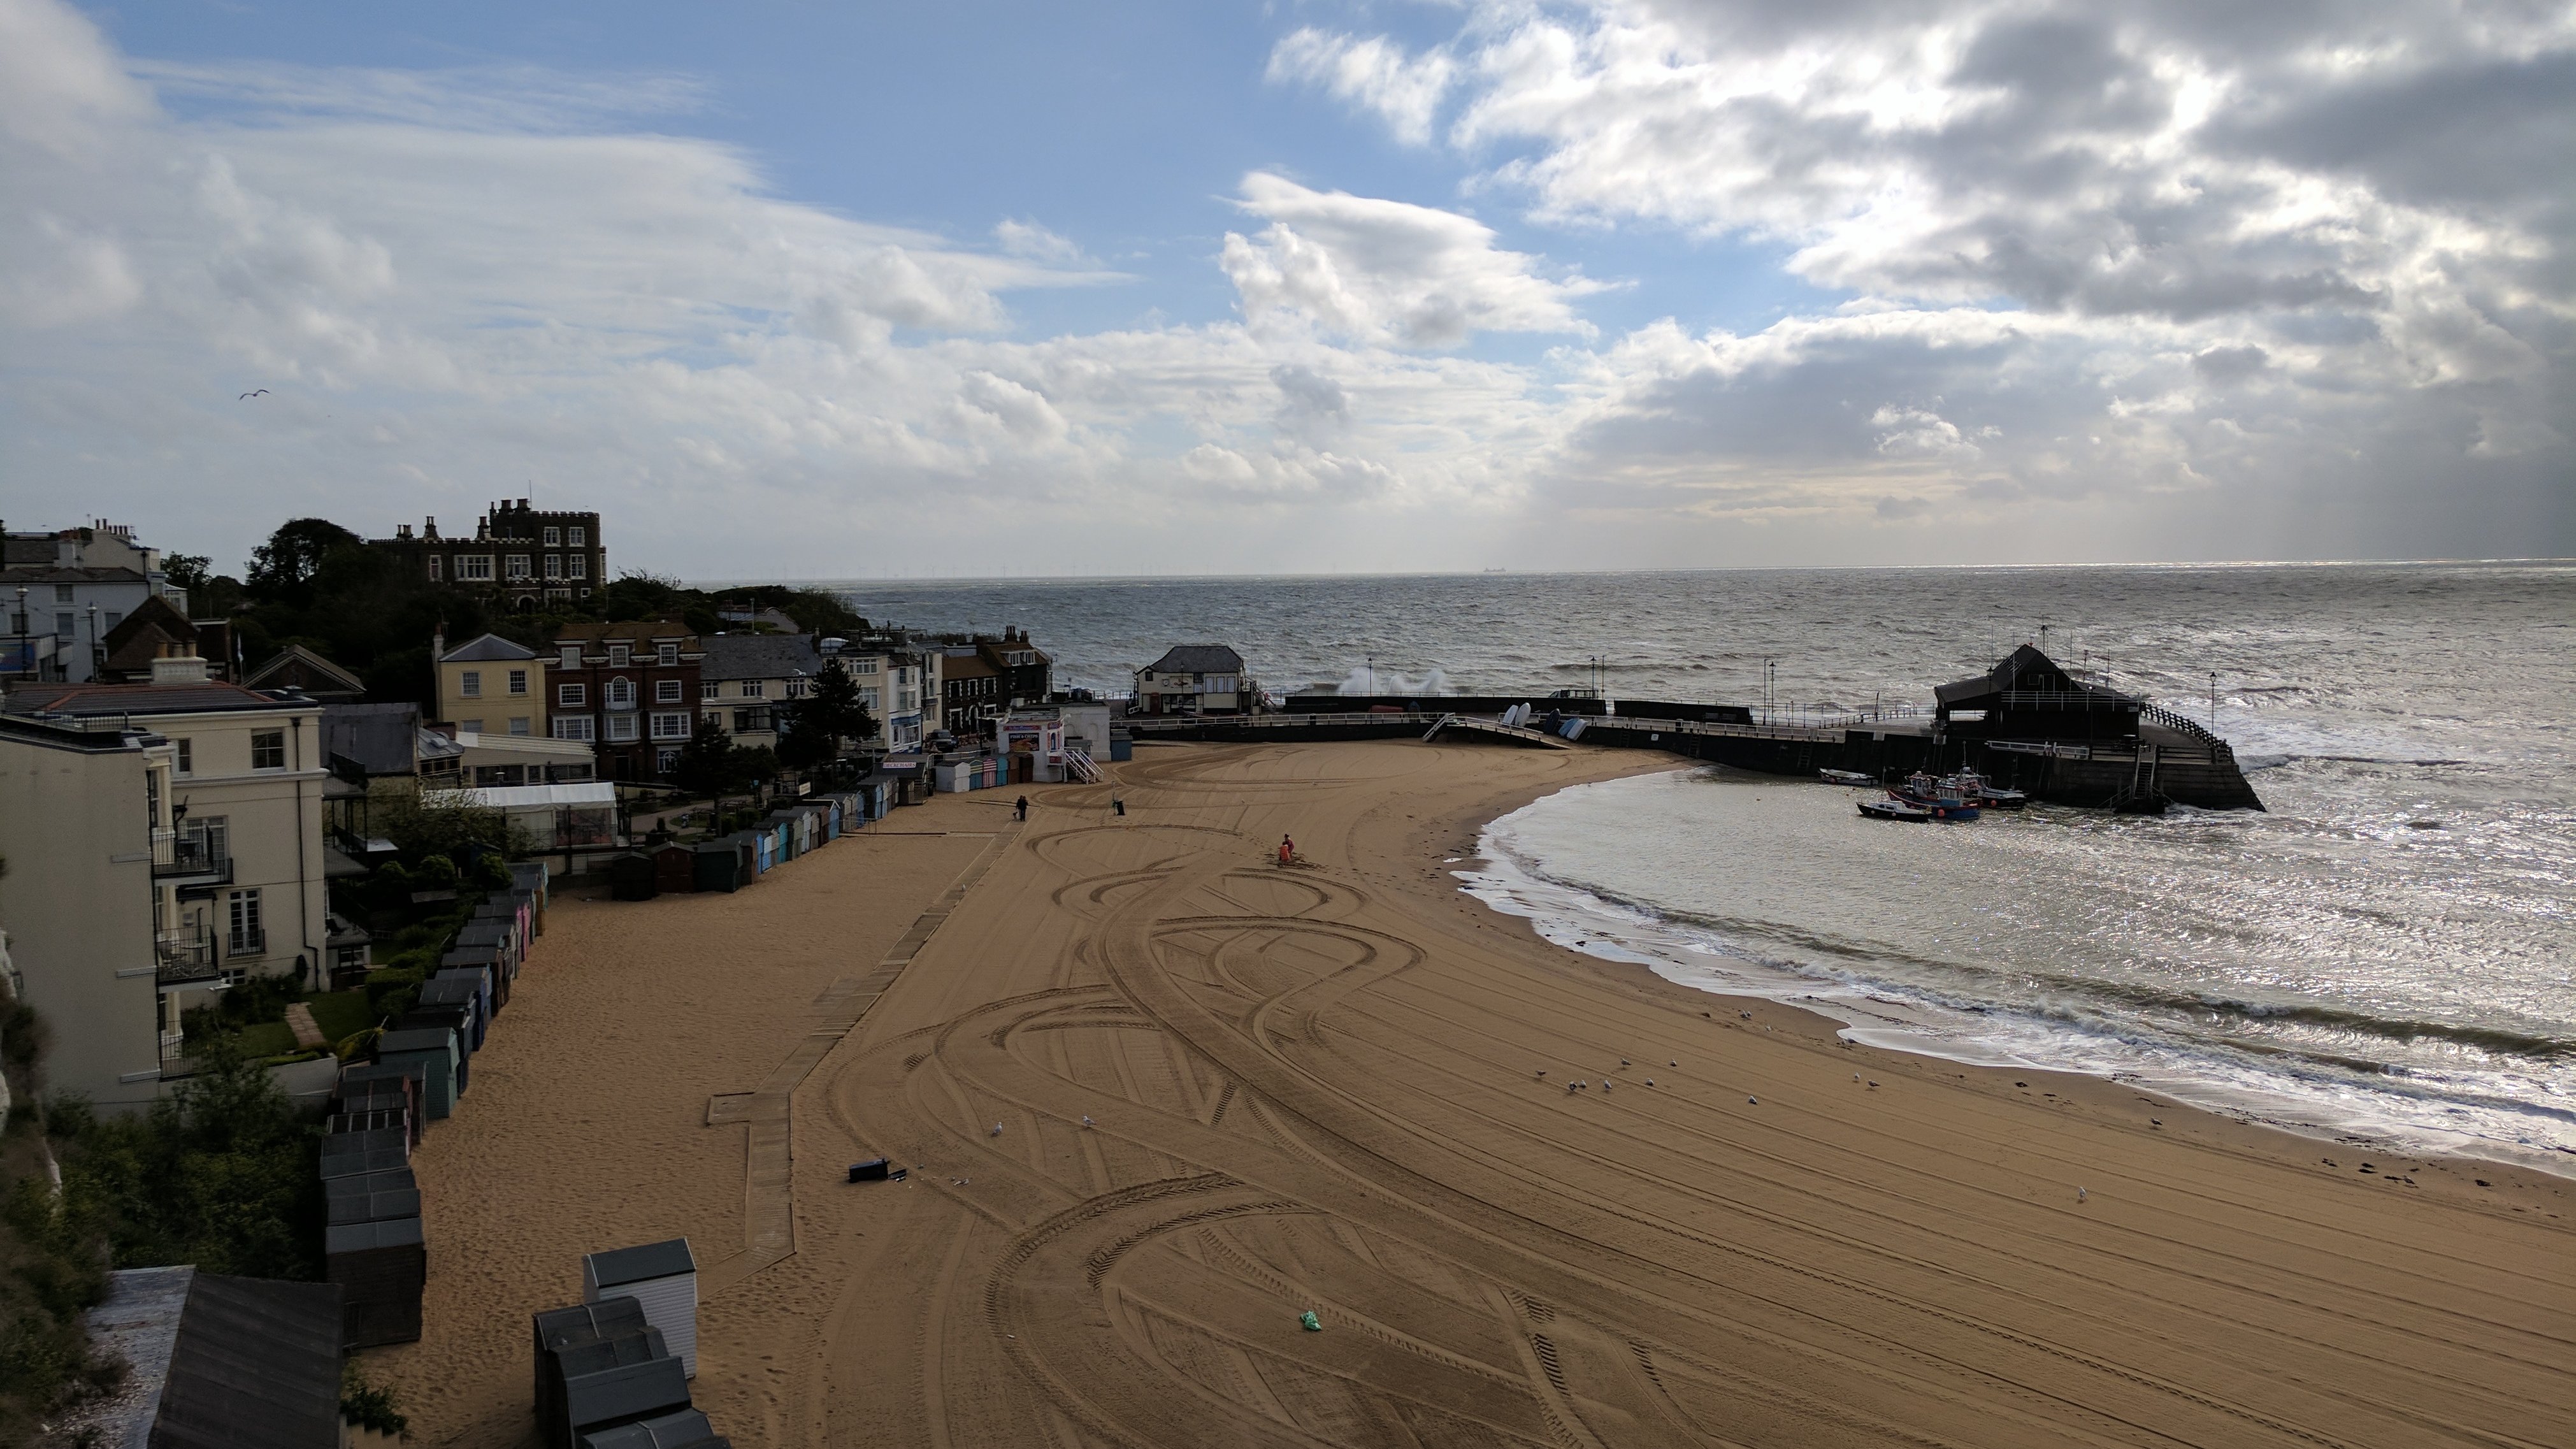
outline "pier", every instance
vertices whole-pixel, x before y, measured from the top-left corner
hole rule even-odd
[[[1934,709],[1856,714],[1790,724],[1759,721],[1743,707],[1688,702],[1531,696],[1370,697],[1359,710],[1350,696],[1299,696],[1282,713],[1124,722],[1135,740],[1256,741],[1466,737],[1536,748],[1647,748],[1760,773],[1811,779],[1823,769],[1854,771],[1893,784],[1919,769],[1937,774],[1968,767],[2037,801],[2148,814],[2176,804],[2208,809],[2264,809],[2227,742],[2195,722],[2071,673],[2025,645],[1986,674],[1938,687]],[[1538,709],[1554,729],[1503,724],[1501,715],[1519,704]],[[1579,721],[1570,741],[1562,727]]]

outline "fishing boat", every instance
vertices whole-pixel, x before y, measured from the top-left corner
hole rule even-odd
[[[1820,769],[1818,773],[1820,778],[1829,783],[1850,786],[1871,786],[1878,783],[1875,777],[1863,772],[1834,769]]]
[[[2022,808],[2027,802],[2027,796],[2022,791],[1995,786],[1974,768],[1964,768],[1944,777],[1937,783],[1961,798],[1981,808],[2012,809]]]
[[[1979,811],[1976,803],[1961,793],[1945,779],[1937,779],[1926,772],[1917,771],[1909,776],[1905,784],[1892,792],[1894,796],[1929,811],[1933,819],[1968,821],[1978,818]]]
[[[1858,810],[1862,816],[1872,819],[1905,822],[1924,822],[1934,819],[1931,809],[1889,794],[1882,798],[1865,799],[1858,802]]]

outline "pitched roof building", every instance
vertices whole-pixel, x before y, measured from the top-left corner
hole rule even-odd
[[[1134,713],[1151,716],[1249,713],[1259,696],[1256,683],[1244,675],[1244,662],[1236,650],[1220,644],[1190,644],[1171,647],[1162,657],[1136,672]]]

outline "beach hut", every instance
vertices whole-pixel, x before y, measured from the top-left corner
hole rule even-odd
[[[351,1068],[343,1071],[331,1103],[333,1112],[344,1114],[373,1111],[400,1112],[408,1124],[411,1142],[416,1146],[422,1135],[426,1120],[420,1104],[418,1077],[399,1073],[388,1076],[353,1081],[349,1073],[366,1068]]]
[[[442,973],[422,985],[415,1009],[454,1009],[465,1014],[461,1024],[465,1033],[462,1044],[468,1053],[480,1049],[487,1031],[488,1021],[488,1001],[480,981],[469,978],[446,978]]]
[[[694,1377],[697,1297],[696,1266],[687,1239],[681,1238],[642,1246],[586,1254],[583,1259],[584,1301],[594,1303],[613,1296],[633,1297],[642,1305],[647,1322],[660,1331],[688,1376]]]
[[[800,818],[795,811],[784,808],[772,811],[767,817],[763,826],[777,837],[777,858],[781,861],[791,861],[804,853],[804,845],[798,823]]]
[[[695,880],[696,857],[692,848],[678,843],[667,843],[649,852],[655,868],[655,885],[658,893],[691,893],[696,889]]]
[[[387,1064],[375,1062],[356,1062],[342,1067],[339,1080],[339,1099],[345,1110],[356,1104],[381,1103],[396,1093],[410,1115],[413,1142],[419,1141],[426,1119],[424,1096],[425,1069],[417,1064]]]
[[[429,1119],[438,1121],[451,1115],[464,1086],[454,1033],[434,1030],[397,1030],[386,1032],[377,1042],[378,1060],[382,1064],[402,1065],[416,1063],[423,1069],[423,1107]]]
[[[580,1434],[575,1449],[731,1449],[732,1440],[716,1433],[706,1414],[691,1408]]]
[[[349,1175],[329,1180],[326,1185],[327,1222],[332,1225],[421,1217],[420,1196],[414,1169],[401,1168]]]
[[[680,1360],[668,1356],[567,1377],[564,1381],[562,1443],[572,1449],[604,1430],[689,1410],[693,1404]]]
[[[514,862],[510,867],[514,889],[528,892],[532,896],[537,918],[537,929],[542,934],[544,913],[550,902],[550,869],[543,861]]]
[[[510,893],[497,893],[478,903],[469,916],[469,922],[491,922],[506,926],[508,933],[508,949],[514,959],[524,960],[528,944],[533,936],[533,913],[525,908]]]
[[[543,1311],[533,1314],[534,1354],[533,1399],[545,1443],[556,1446],[573,1438],[564,1405],[566,1379],[629,1363],[641,1363],[670,1357],[658,1333],[646,1323],[640,1303],[626,1297],[595,1305],[580,1305]]]
[[[355,1348],[419,1341],[421,1334],[421,1299],[426,1277],[426,1251],[422,1220],[415,1216],[333,1224],[325,1228],[326,1277],[341,1290],[343,1347]]]
[[[439,971],[463,970],[484,972],[489,985],[493,1014],[506,1007],[510,999],[511,977],[505,972],[502,953],[497,947],[477,946],[473,947],[453,947],[441,955]]]
[[[628,852],[611,858],[609,866],[613,899],[627,901],[652,900],[658,892],[656,883],[657,875],[652,857],[638,852]]]
[[[461,925],[449,949],[487,945],[499,952],[499,962],[505,974],[515,975],[520,958],[516,928],[511,920],[476,917]]]
[[[487,1021],[495,1015],[504,996],[496,987],[497,972],[489,962],[472,965],[443,966],[432,976],[431,983],[462,982],[472,986]]]
[[[729,838],[700,844],[693,847],[693,888],[698,891],[735,892],[744,881],[740,847]]]

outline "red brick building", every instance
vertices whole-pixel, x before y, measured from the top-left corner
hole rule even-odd
[[[554,737],[592,743],[601,779],[654,780],[666,778],[693,729],[700,706],[703,651],[698,636],[677,621],[569,625],[559,631],[544,676]]]

